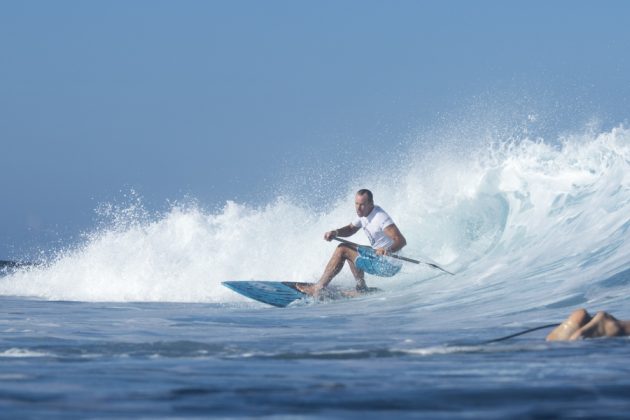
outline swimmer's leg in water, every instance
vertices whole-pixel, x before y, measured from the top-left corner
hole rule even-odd
[[[573,334],[592,320],[592,318],[585,309],[577,309],[568,318],[550,333],[546,338],[547,341],[551,341],[570,340]]]
[[[600,311],[585,325],[572,334],[569,340],[577,340],[587,338],[608,337],[612,337],[628,335],[630,332],[630,321],[621,321],[606,312]]]
[[[630,321],[621,321],[606,312],[600,311],[592,318],[585,309],[578,309],[571,314],[568,318],[547,336],[547,341],[568,340],[578,340],[587,338],[608,337],[612,337],[630,335]]]

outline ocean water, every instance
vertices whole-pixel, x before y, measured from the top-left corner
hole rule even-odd
[[[410,151],[389,175],[365,173],[361,185],[350,184],[322,210],[305,204],[298,196],[282,195],[260,207],[230,201],[220,210],[210,211],[197,204],[175,204],[159,215],[146,211],[140,201],[99,207],[103,221],[78,244],[59,251],[38,265],[4,269],[0,284],[0,418],[209,417],[418,417],[437,418],[626,417],[630,406],[630,343],[626,337],[566,343],[546,343],[546,329],[489,345],[482,342],[564,319],[573,309],[606,310],[623,319],[630,319],[630,129],[619,126],[608,129],[588,129],[554,139],[530,138],[480,142],[473,148],[443,146]],[[354,217],[353,191],[370,186],[378,203],[390,213],[409,241],[404,256],[434,261],[456,274],[452,277],[424,265],[405,265],[400,275],[390,279],[367,278],[369,285],[383,289],[383,293],[353,299],[322,302],[302,301],[281,310],[249,300],[220,285],[225,280],[317,281],[335,245],[321,240],[325,231],[348,223]],[[333,283],[349,289],[354,284],[346,268]],[[361,231],[352,239],[365,243]]]

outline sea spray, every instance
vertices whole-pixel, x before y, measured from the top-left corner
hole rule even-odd
[[[630,131],[622,126],[598,133],[591,130],[547,141],[527,138],[484,142],[468,153],[409,153],[411,157],[392,178],[373,173],[349,182],[346,191],[323,212],[284,195],[263,206],[255,206],[229,201],[218,211],[206,211],[196,204],[174,204],[164,213],[152,214],[143,209],[141,200],[133,199],[128,206],[102,205],[103,221],[80,245],[64,250],[46,264],[0,278],[0,294],[60,300],[95,301],[168,301],[224,303],[245,301],[220,285],[221,281],[254,279],[273,280],[317,281],[335,245],[322,240],[323,232],[346,224],[354,218],[353,194],[360,186],[372,188],[377,202],[390,213],[409,241],[404,255],[430,258],[458,274],[453,278],[427,281],[440,275],[429,268],[407,264],[396,279],[368,278],[368,283],[387,290],[392,307],[430,305],[464,308],[484,305],[484,310],[499,312],[521,308],[526,311],[550,305],[569,296],[576,296],[576,303],[602,298],[607,293],[627,293],[628,285],[617,285],[618,291],[596,287],[599,282],[630,267],[627,234],[630,224]],[[335,284],[352,286],[349,270],[344,270]],[[365,243],[360,231],[353,239]]]

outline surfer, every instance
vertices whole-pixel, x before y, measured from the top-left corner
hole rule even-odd
[[[341,270],[346,260],[356,281],[356,288],[358,292],[364,292],[368,290],[364,277],[365,272],[378,276],[391,277],[400,271],[401,266],[391,261],[386,255],[397,252],[406,245],[406,240],[391,218],[381,207],[374,205],[373,195],[371,191],[366,189],[360,189],[355,196],[355,205],[357,218],[348,225],[325,233],[323,239],[330,241],[337,237],[348,237],[353,235],[362,228],[370,241],[371,247],[363,246],[356,248],[350,245],[343,243],[338,246],[329,261],[319,281],[312,285],[298,285],[299,290],[310,295],[318,295],[320,291],[326,287]]]
[[[577,309],[567,319],[550,333],[546,339],[547,341],[578,340],[587,338],[608,337],[625,336],[630,335],[630,321],[625,321],[619,320],[606,312],[600,311],[593,317],[584,309]]]

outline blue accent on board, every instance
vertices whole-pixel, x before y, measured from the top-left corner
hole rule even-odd
[[[240,294],[249,298],[271,305],[278,307],[285,307],[297,300],[307,297],[307,295],[301,292],[285,283],[276,281],[224,281],[223,285]]]

